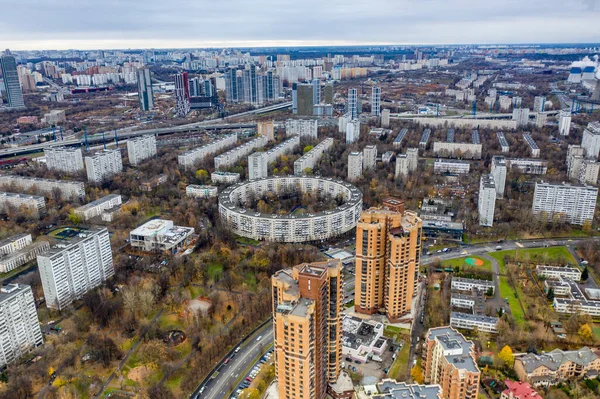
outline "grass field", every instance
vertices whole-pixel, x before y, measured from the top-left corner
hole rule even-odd
[[[216,263],[212,263],[208,265],[208,269],[207,272],[208,276],[211,280],[215,281],[219,280],[220,277],[223,272],[223,266],[220,264]]]
[[[513,288],[509,284],[508,277],[504,276],[500,276],[499,282],[500,288],[500,295],[503,299],[506,298],[510,307],[511,311],[516,323],[523,325],[525,322],[525,316],[518,299],[515,297]]]
[[[504,263],[504,256],[508,255],[511,256],[517,256],[517,261],[524,261],[546,263],[546,262],[555,263],[563,261],[573,265],[577,265],[577,261],[575,259],[570,253],[566,247],[562,246],[557,246],[553,247],[510,250],[492,252],[488,254],[499,262],[501,274],[503,273],[505,264]]]
[[[478,256],[466,256],[464,257],[446,260],[441,262],[441,267],[451,267],[453,268],[457,266],[464,267],[472,267],[475,269],[481,270],[492,271],[492,265],[491,261],[485,258]],[[468,258],[472,258],[480,260],[483,262],[483,266],[473,266],[466,263],[465,260]]]
[[[397,353],[397,357],[396,359],[390,368],[388,373],[388,377],[399,381],[406,379],[409,375],[410,371],[408,361],[409,363],[410,347],[410,337],[406,336],[406,341],[402,349]]]

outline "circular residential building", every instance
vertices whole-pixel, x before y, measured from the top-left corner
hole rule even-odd
[[[235,234],[255,240],[263,240],[277,242],[304,242],[325,240],[354,229],[362,211],[362,193],[354,186],[346,182],[329,178],[306,176],[287,176],[285,177],[270,177],[237,183],[223,190],[219,196],[219,211],[221,219]],[[336,198],[342,205],[319,212],[296,215],[294,213],[280,214],[261,213],[255,210],[247,209],[251,202],[264,197],[268,194],[273,193],[278,197],[289,192],[314,195],[318,198]]]

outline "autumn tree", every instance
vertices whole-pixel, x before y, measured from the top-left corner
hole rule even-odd
[[[589,324],[586,323],[579,328],[578,333],[579,336],[582,340],[583,341],[587,343],[589,342],[593,342],[593,332]]]
[[[512,349],[507,345],[505,345],[498,354],[498,358],[500,358],[505,364],[506,365],[510,367],[513,367],[514,363],[514,357]]]
[[[422,370],[420,366],[419,365],[415,365],[411,370],[411,376],[414,382],[420,384],[424,383],[424,378]]]

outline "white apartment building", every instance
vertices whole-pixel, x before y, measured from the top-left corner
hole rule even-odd
[[[443,174],[443,173],[458,174],[465,174],[469,173],[470,167],[470,163],[466,161],[455,160],[449,159],[436,159],[434,162],[434,173]]]
[[[570,132],[571,122],[571,114],[570,110],[561,110],[559,113],[559,134],[563,136],[568,136]]]
[[[19,267],[35,259],[37,255],[46,251],[51,247],[48,242],[42,240],[31,244],[26,247],[11,253],[0,255],[0,273],[6,273]]]
[[[395,155],[393,151],[388,151],[383,154],[382,155],[382,163],[386,164],[390,164]]]
[[[516,121],[517,127],[519,127],[526,126],[529,122],[529,116],[530,110],[527,108],[514,108],[513,111],[512,116],[512,120]]]
[[[408,156],[405,154],[398,154],[396,157],[395,174],[395,178],[398,178],[402,176],[406,176],[408,175],[410,170],[409,167],[409,163]]]
[[[333,145],[333,138],[327,138],[321,142],[308,152],[300,158],[294,162],[294,175],[299,176],[304,174],[306,169],[314,169],[318,160],[321,158],[324,153],[330,149]]]
[[[218,189],[216,186],[202,185],[187,185],[186,188],[186,194],[188,197],[199,198],[212,198],[218,196]]]
[[[110,194],[99,199],[77,208],[74,210],[75,214],[76,214],[82,217],[85,222],[95,217],[101,216],[105,211],[108,211],[118,207],[119,209],[122,204],[122,199],[121,195],[114,194]]]
[[[451,290],[468,291],[472,291],[473,289],[477,289],[481,291],[486,292],[491,288],[493,293],[495,289],[495,285],[493,281],[482,280],[456,277],[452,277],[451,284]]]
[[[384,128],[389,128],[390,124],[390,110],[388,109],[383,109],[381,113],[381,126]]]
[[[492,227],[495,208],[495,202],[497,193],[493,176],[489,174],[483,174],[480,179],[480,183],[478,201],[479,222],[480,226]]]
[[[598,188],[589,186],[562,184],[536,183],[532,207],[532,212],[536,215],[542,216],[549,220],[555,218],[563,219],[571,224],[582,225],[592,221],[594,214],[598,192]]]
[[[110,150],[104,150],[93,155],[85,157],[85,161],[88,181],[95,183],[100,183],[108,179],[114,175],[122,172],[123,166],[121,153],[119,149],[114,149]]]
[[[593,218],[598,190],[597,188],[583,185],[555,184],[545,183],[536,183],[536,185],[532,207],[533,214],[545,216],[546,219],[558,218],[573,224],[583,225],[587,222],[591,222]]]
[[[406,150],[406,154],[408,158],[409,164],[409,171],[413,171],[417,170],[418,166],[418,148],[407,148]]]
[[[248,158],[248,179],[251,180],[267,177],[268,175],[268,160],[267,156],[265,152],[257,152],[252,154]]]
[[[0,334],[0,367],[4,367],[10,363],[16,360],[24,354],[43,344],[43,338],[36,310],[33,294],[30,286],[19,284],[8,284],[0,289],[0,323],[2,334]]]
[[[348,156],[348,180],[353,181],[361,178],[363,169],[363,152],[351,152]]]
[[[581,280],[581,276],[582,272],[579,268],[571,267],[561,267],[541,265],[536,265],[536,273],[540,276],[545,277],[549,279],[568,279],[579,282]]]
[[[466,309],[474,309],[476,300],[475,297],[476,296],[463,294],[453,292],[451,295],[451,299],[450,303],[452,307],[456,307]]]
[[[531,157],[535,158],[539,158],[540,154],[540,149],[539,147],[533,138],[530,133],[523,133],[523,138],[528,145],[530,149]]]
[[[476,326],[478,330],[482,332],[493,333],[498,333],[497,324],[499,319],[496,317],[492,317],[455,312],[451,312],[450,321],[450,326],[455,328],[473,330],[474,330]]]
[[[492,159],[491,170],[491,174],[493,177],[494,183],[496,187],[497,199],[501,199],[504,195],[506,179],[507,171],[507,166],[506,159],[502,156],[494,156]]]
[[[238,173],[230,172],[216,171],[212,173],[211,174],[211,182],[213,183],[224,184],[231,184],[236,183],[241,180],[240,179],[240,174]]]
[[[579,145],[569,145],[568,147],[566,163],[567,163],[567,172],[569,179],[574,180],[579,179],[579,175],[581,171],[581,167],[584,160],[585,150]]]
[[[510,150],[510,148],[507,140],[503,132],[497,132],[496,134],[501,148],[501,152],[504,153],[508,153]]]
[[[78,236],[60,242],[54,247],[42,254],[38,255],[37,260],[47,306],[52,309],[62,310],[90,290],[101,285],[104,281],[114,275],[114,268],[109,234],[107,228],[98,228],[87,230],[82,230]]]
[[[527,159],[511,158],[506,160],[509,168],[519,170],[519,172],[527,174],[537,174],[542,175],[547,173],[547,162],[542,160],[534,159]]]
[[[345,134],[346,132],[346,143],[349,144],[356,142],[359,139],[360,135],[360,120],[356,119],[348,122],[347,124]]]
[[[16,252],[24,248],[32,243],[32,235],[23,233],[12,236],[0,241],[0,254],[8,254]]]
[[[377,148],[375,145],[368,145],[370,146],[366,146],[363,150],[363,171],[364,171],[376,168]]]
[[[46,164],[49,170],[56,170],[69,173],[79,172],[85,168],[81,148],[57,147],[48,147],[44,149],[44,154],[46,158]]]
[[[278,157],[294,150],[294,148],[300,145],[300,136],[294,136],[272,148],[266,152],[267,163],[271,163],[276,161]]]
[[[5,192],[0,192],[0,210],[6,212],[9,208],[13,208],[17,210],[24,208],[29,209],[38,218],[46,214],[46,206],[44,197],[25,194]]]
[[[534,101],[533,111],[536,112],[544,112],[545,108],[545,104],[546,100],[545,96],[535,96]]]
[[[481,159],[482,148],[481,144],[464,143],[444,142],[433,142],[433,150],[434,154],[449,157],[453,157],[473,159]]]
[[[598,177],[600,172],[600,163],[592,160],[585,159],[581,164],[579,173],[578,180],[580,184],[587,184],[596,185],[598,181]]]
[[[9,175],[0,175],[0,186],[14,186],[22,190],[29,190],[36,187],[37,192],[49,195],[53,194],[57,190],[61,192],[62,198],[71,199],[80,199],[85,197],[85,188],[84,183],[72,181],[35,178]]]
[[[558,278],[560,279],[548,279],[544,281],[544,292],[548,293],[551,288],[554,292],[554,296],[567,296],[571,293],[570,284],[563,280],[564,279]]]
[[[231,134],[194,149],[188,151],[178,156],[178,164],[187,169],[193,168],[196,162],[208,156],[216,153],[230,146],[234,145],[237,141],[237,134]]]
[[[229,167],[233,166],[243,158],[251,153],[256,149],[264,147],[268,143],[269,139],[265,136],[259,136],[239,146],[233,148],[222,154],[215,157],[214,159],[215,169],[219,170],[220,169]]]
[[[195,230],[194,228],[181,226],[174,226],[173,221],[158,219],[154,219],[142,225],[130,232],[130,243],[133,248],[148,252],[158,251],[159,252],[168,252],[173,254],[188,243]]]
[[[285,123],[286,135],[288,136],[297,135],[301,137],[308,137],[316,139],[318,136],[318,121],[315,119],[287,119]]]
[[[555,297],[553,303],[554,310],[558,313],[573,314],[587,314],[593,317],[600,317],[600,301],[596,300],[589,301],[587,300],[560,298]]]
[[[127,150],[129,162],[132,165],[138,165],[144,160],[156,156],[157,152],[156,137],[153,135],[145,135],[132,138],[127,140]]]
[[[582,140],[581,145],[585,150],[586,154],[585,153],[586,158],[591,159],[597,160],[600,152],[600,121],[594,121],[590,122],[584,131]]]
[[[535,114],[535,122],[537,127],[540,128],[544,127],[546,125],[547,119],[547,113],[543,112],[539,112]]]

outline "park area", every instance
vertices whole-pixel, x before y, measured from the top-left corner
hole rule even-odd
[[[466,268],[473,267],[479,270],[492,271],[492,264],[490,260],[480,256],[466,256],[458,258],[446,260],[441,262],[441,266],[445,268],[453,268],[460,267],[461,269]]]

